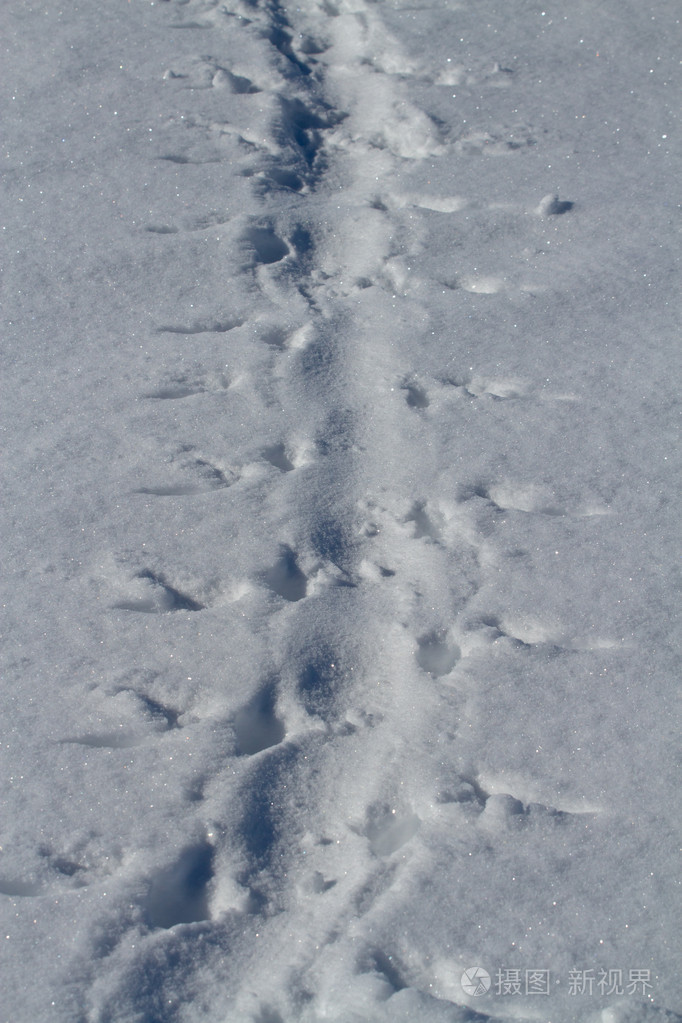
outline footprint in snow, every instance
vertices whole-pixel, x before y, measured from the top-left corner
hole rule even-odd
[[[599,636],[572,635],[566,630],[555,624],[544,623],[533,617],[527,616],[489,615],[480,619],[487,628],[495,630],[498,637],[505,637],[518,646],[529,648],[552,648],[558,651],[605,651],[622,647],[622,642]]]
[[[273,466],[282,472],[289,472],[294,470],[295,466],[289,458],[284,444],[280,442],[262,449],[261,456]]]
[[[173,325],[163,325],[157,328],[157,333],[166,333],[187,335],[191,335],[205,333],[226,333],[242,325],[244,321],[241,318],[231,317],[217,320],[209,319],[202,321],[193,321],[187,324]]]
[[[597,501],[588,501],[576,506],[571,507],[571,502],[557,500],[549,488],[535,484],[520,484],[508,481],[490,485],[480,484],[470,489],[469,497],[480,497],[490,502],[497,510],[504,511],[512,510],[530,514],[560,517],[587,518],[609,514],[609,509]]]
[[[196,600],[188,594],[175,587],[163,576],[150,570],[143,570],[134,577],[138,580],[137,589],[135,595],[114,605],[116,609],[140,613],[153,614],[162,614],[170,612],[187,611],[195,612],[203,610],[207,605]]]
[[[154,390],[143,395],[144,398],[151,400],[180,400],[197,395],[209,393],[217,393],[228,390],[231,383],[225,374],[220,373],[195,376],[181,373],[169,378],[167,383],[160,385]]]
[[[210,919],[209,886],[214,874],[214,848],[207,839],[185,849],[174,863],[161,870],[152,878],[142,904],[148,922],[152,928],[170,929],[178,924],[194,923]]]
[[[272,568],[263,573],[263,580],[271,590],[288,601],[296,602],[304,598],[307,593],[307,578],[298,565],[298,556],[286,545],[282,548],[280,556]]]
[[[271,227],[253,227],[245,231],[241,239],[242,244],[250,256],[247,268],[253,269],[261,264],[273,264],[282,260],[291,253],[289,247],[284,240],[277,235]]]
[[[235,734],[238,755],[251,756],[280,743],[285,737],[284,723],[276,714],[276,687],[272,684],[267,684],[235,716],[233,725]]]
[[[221,468],[206,459],[199,458],[188,464],[187,469],[198,477],[201,482],[179,481],[171,483],[139,487],[134,492],[139,494],[163,497],[172,497],[193,495],[228,488],[238,481],[240,475],[231,469]]]
[[[408,808],[397,809],[386,805],[377,806],[373,805],[367,809],[365,822],[358,832],[368,839],[371,852],[375,855],[381,857],[388,857],[401,848],[415,836],[421,824],[420,818]]]
[[[222,225],[228,222],[230,218],[227,214],[215,212],[201,216],[184,218],[181,221],[180,226],[157,224],[149,224],[143,229],[149,233],[153,233],[163,235],[175,234],[180,233],[181,230],[187,232],[197,232],[206,231]]]
[[[439,677],[449,674],[461,658],[461,651],[458,645],[440,633],[433,632],[418,639],[418,647],[415,657],[419,666],[434,677]]]
[[[314,333],[313,325],[309,323],[293,330],[276,326],[268,326],[261,335],[262,341],[269,346],[280,351],[304,349],[308,346]]]
[[[441,541],[441,531],[438,526],[433,515],[428,512],[427,507],[427,503],[423,501],[418,501],[413,504],[412,508],[404,520],[405,523],[414,523],[414,538],[418,539],[423,538],[436,542]]]
[[[401,386],[401,390],[405,391],[405,400],[408,407],[416,410],[428,408],[430,403],[426,390],[418,384],[413,382],[404,382]]]

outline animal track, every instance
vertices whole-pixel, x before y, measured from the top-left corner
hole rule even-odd
[[[269,39],[272,45],[286,58],[299,74],[303,76],[307,76],[311,74],[312,70],[308,63],[300,58],[296,53],[292,45],[293,39],[293,34],[285,29],[282,25],[277,25],[270,30]]]
[[[152,718],[153,723],[159,725],[161,731],[167,731],[180,728],[179,719],[181,712],[150,697],[134,690],[119,690],[123,692],[129,691],[139,701],[145,714]]]
[[[299,328],[292,330],[275,326],[268,327],[261,336],[264,343],[271,347],[281,351],[302,349],[307,347],[313,334],[313,329],[312,324],[306,324]]]
[[[230,29],[243,22],[269,52],[270,68],[262,60],[264,94],[255,102],[248,97],[260,90],[226,58],[205,57],[169,75],[182,81],[170,94],[190,99],[181,89],[223,90],[234,94],[223,111],[224,94],[202,92],[199,99],[214,117],[234,115],[238,125],[215,122],[203,127],[212,145],[229,154],[234,173],[241,174],[234,201],[247,192],[256,200],[237,214],[235,225],[221,233],[223,242],[237,234],[237,261],[256,278],[241,283],[269,304],[249,334],[274,350],[253,349],[248,352],[271,377],[266,381],[273,417],[259,425],[255,443],[261,462],[253,476],[291,503],[292,537],[305,528],[305,556],[284,544],[259,575],[261,604],[267,587],[275,596],[264,602],[275,617],[277,642],[294,657],[284,694],[280,679],[267,681],[233,715],[234,750],[244,782],[239,793],[236,838],[243,846],[243,885],[250,890],[249,911],[261,915],[257,925],[267,935],[270,920],[283,904],[295,915],[290,878],[298,877],[307,908],[324,896],[325,925],[350,871],[317,870],[311,854],[301,872],[292,863],[291,834],[301,823],[298,807],[306,797],[316,800],[326,780],[311,781],[311,770],[318,770],[313,745],[284,740],[295,716],[281,713],[286,695],[298,715],[322,718],[327,728],[314,734],[356,747],[383,742],[383,732],[394,737],[397,718],[407,704],[395,678],[396,711],[376,700],[386,714],[382,728],[380,714],[341,704],[350,687],[350,671],[339,655],[338,629],[358,628],[350,613],[325,645],[321,635],[323,597],[347,596],[339,590],[319,592],[319,564],[342,566],[364,597],[367,593],[389,620],[400,605],[403,665],[412,679],[421,668],[423,681],[447,678],[474,648],[481,654],[500,637],[525,645],[554,645],[562,634],[506,619],[485,619],[485,629],[425,630],[455,617],[475,590],[489,581],[477,521],[497,521],[496,511],[514,510],[551,516],[568,514],[562,503],[540,489],[497,482],[482,484],[462,493],[462,501],[478,499],[479,505],[460,509],[441,491],[441,479],[428,491],[426,464],[417,493],[431,493],[433,500],[416,500],[409,506],[411,484],[380,479],[388,509],[376,520],[387,527],[379,540],[380,525],[367,523],[364,540],[329,497],[331,480],[333,500],[358,477],[352,474],[368,436],[366,415],[352,386],[347,403],[338,380],[350,382],[348,351],[353,358],[367,314],[380,309],[390,337],[391,300],[405,312],[407,323],[411,310],[403,299],[430,295],[419,261],[429,230],[451,230],[455,247],[467,230],[457,213],[469,209],[468,220],[489,218],[493,204],[451,196],[422,197],[419,189],[438,188],[437,158],[453,153],[503,155],[525,150],[536,142],[525,128],[468,131],[454,142],[454,129],[408,101],[420,93],[403,88],[400,79],[423,71],[382,36],[383,25],[372,7],[321,0],[324,7],[284,8],[279,0],[262,4],[212,0],[207,5],[177,5],[198,15],[174,27],[203,28],[228,17]],[[392,424],[376,410],[371,422],[380,443],[388,444],[390,426],[399,422],[398,443],[415,438],[436,442],[428,433],[448,386],[454,387],[444,401],[472,413],[467,399],[505,400],[527,398],[532,390],[519,380],[470,377],[453,381],[435,381],[431,350],[422,365],[404,361],[407,329],[385,344],[382,330],[376,345],[376,362],[394,386]],[[150,882],[144,905],[147,921],[156,929],[209,919],[214,853],[209,838],[195,842]],[[379,802],[368,807],[356,831],[365,840],[343,836],[376,857],[371,870],[389,884],[404,856],[397,855],[417,834],[422,823],[410,803]],[[469,252],[451,261],[453,271],[441,302],[473,311],[487,303],[492,322],[504,299],[475,299],[469,296],[515,295],[519,290],[495,252],[490,274],[467,270],[487,265]],[[203,588],[178,589],[167,576],[145,570],[137,575],[132,596],[118,607],[149,613],[202,610]],[[505,792],[486,792],[474,781],[462,780],[453,800],[471,805],[488,822],[506,819],[534,820],[544,814],[563,821],[565,813],[543,804],[525,804]],[[201,476],[204,485],[170,479],[139,492],[168,498],[231,486],[237,477],[229,470],[199,459],[184,468]],[[409,986],[409,971],[383,948],[371,945],[364,966],[376,983],[395,992]],[[145,397],[151,400],[184,400],[230,387],[197,374],[174,376]],[[483,80],[505,89],[512,72],[486,62],[486,70],[452,66],[430,79],[477,90]],[[218,316],[183,319],[183,306],[176,325],[159,327],[159,334],[225,334],[244,322]],[[300,440],[290,406],[301,394],[306,407],[303,422],[316,462],[299,497],[300,475],[284,476],[303,464]],[[353,209],[346,237],[329,240],[336,225],[321,224],[320,209],[338,189],[339,210]],[[182,220],[168,227],[150,225],[146,230],[160,235],[205,230],[225,221],[208,219]],[[401,200],[389,195],[367,206],[377,182],[394,178],[418,198]],[[179,164],[210,162],[192,158],[212,153],[167,141],[168,154],[160,159]],[[150,700],[144,705],[150,718],[166,729],[178,728],[179,712]],[[325,106],[324,95],[352,96],[356,76],[362,96],[348,115]],[[307,21],[324,15],[343,19],[330,29],[331,45],[308,33]],[[504,372],[505,362],[492,362],[492,341],[476,356],[470,355],[464,337],[458,355]],[[343,61],[343,76],[330,77],[330,93],[325,92],[326,61],[314,59],[330,48],[330,60]],[[252,1013],[274,1022],[284,1018],[275,1007],[252,1001]],[[363,877],[355,887],[369,904],[381,883]],[[200,404],[162,411],[188,424]],[[534,211],[542,217],[564,213],[553,196]],[[449,693],[446,683],[421,686],[436,702]],[[147,239],[147,248],[176,252],[176,242]],[[477,410],[491,421],[504,419],[505,408],[482,407]],[[357,247],[357,237],[367,238],[367,258],[345,255]],[[300,640],[308,615],[312,621],[310,647],[302,650]],[[356,32],[360,45],[342,44],[342,31]],[[420,375],[399,376],[401,364],[420,368]],[[165,173],[180,182],[187,174],[168,166]],[[214,511],[226,503],[217,498],[201,502]],[[282,606],[301,602],[312,589],[316,597],[299,608]],[[187,239],[193,251],[212,239]],[[526,221],[536,233],[543,227],[532,215]],[[326,166],[338,156],[339,160],[327,180]],[[510,651],[501,641],[494,652],[503,656]],[[228,268],[231,255],[224,245],[221,256]],[[347,606],[340,601],[331,604],[333,614]],[[242,359],[240,332],[234,358]],[[508,364],[511,372],[523,362],[514,358]],[[418,451],[406,443],[406,459]],[[373,547],[359,571],[356,563]],[[400,523],[392,516],[410,509]],[[468,547],[462,537],[477,533]],[[361,359],[352,373],[362,374]],[[405,161],[416,161],[405,174]],[[311,946],[320,936],[310,933]]]
[[[239,836],[248,855],[248,864],[237,881],[250,889],[254,910],[267,908],[272,892],[260,890],[260,874],[267,869],[275,858],[282,827],[282,821],[275,800],[279,800],[278,792],[291,783],[301,752],[293,745],[281,742],[277,747],[273,747],[266,757],[259,759],[242,794],[243,811],[239,828]]]
[[[189,217],[182,221],[183,229],[187,231],[205,231],[229,222],[230,217],[227,213],[214,211],[200,216]]]
[[[337,883],[336,879],[326,880],[321,871],[315,871],[311,879],[311,885],[312,891],[316,894],[322,894],[333,888]]]
[[[285,736],[284,722],[276,715],[276,690],[274,685],[270,684],[264,687],[251,701],[236,714],[234,721],[234,728],[238,754],[250,756],[281,743]]]
[[[426,390],[419,385],[413,382],[406,382],[401,385],[401,389],[406,392],[406,402],[409,407],[415,409],[424,409],[430,406],[430,402]]]
[[[148,232],[162,235],[167,234],[175,234],[179,233],[179,229],[173,226],[155,225],[149,225],[144,228]]]
[[[205,459],[199,458],[195,460],[194,465],[201,473],[204,478],[210,483],[210,489],[221,489],[231,486],[238,478],[238,474],[230,470],[224,470]]]
[[[99,733],[89,733],[59,740],[63,744],[81,745],[92,748],[125,749],[140,745],[144,740],[144,736],[120,730],[120,732]]]
[[[443,197],[426,195],[391,196],[398,208],[410,206],[434,212],[448,214],[462,211],[472,206],[471,201],[461,196],[447,196]]]
[[[295,467],[288,457],[285,446],[282,442],[265,448],[261,452],[261,456],[272,465],[283,472],[291,472]]]
[[[178,154],[167,154],[157,157],[158,161],[168,162],[181,165],[189,165],[202,166],[208,164],[213,164],[221,162],[219,157],[210,157],[202,159],[195,157],[187,156],[180,153]]]
[[[297,691],[306,712],[312,716],[318,716],[327,721],[332,715],[345,677],[337,658],[329,648],[324,645],[308,662],[298,676]]]
[[[82,834],[73,836],[66,844],[55,848],[49,842],[43,842],[34,850],[26,850],[32,866],[24,866],[25,877],[8,874],[0,878],[0,894],[13,898],[29,898],[51,895],[58,897],[66,891],[76,892],[85,888],[97,877],[102,878],[111,874],[115,857],[103,852],[94,834],[90,833],[86,839]],[[5,854],[9,853],[9,847],[5,845]]]
[[[510,400],[528,397],[531,392],[530,386],[524,382],[514,378],[508,379],[500,378],[487,380],[481,377],[466,377],[461,379],[453,378],[441,380],[443,384],[452,386],[460,389],[470,397],[475,398],[488,396],[494,399]]]
[[[378,949],[370,949],[360,966],[361,971],[365,973],[375,973],[383,977],[390,986],[394,993],[405,989],[410,986],[405,978],[407,971],[394,954],[389,955]]]
[[[491,295],[505,290],[506,284],[504,278],[494,276],[478,275],[469,275],[460,279],[459,284],[463,289],[474,294]]]
[[[404,521],[414,523],[414,538],[426,538],[438,542],[441,540],[441,532],[432,516],[428,514],[426,501],[419,501],[414,503],[410,511]]]
[[[134,577],[142,581],[141,596],[120,602],[114,605],[117,609],[144,613],[162,613],[182,611],[201,611],[207,606],[195,600],[189,595],[172,586],[163,576],[150,570],[143,570]]]
[[[263,171],[259,172],[254,183],[256,190],[265,194],[273,187],[298,193],[303,192],[306,186],[300,175],[293,170],[277,166],[273,166]]]
[[[567,502],[557,502],[547,487],[534,484],[518,484],[510,482],[502,482],[490,485],[480,484],[473,487],[462,495],[465,500],[469,497],[478,497],[486,500],[500,511],[519,511],[527,513],[557,517],[569,516],[583,518],[609,514],[609,509],[594,500],[570,509]]]
[[[455,151],[465,155],[478,155],[485,154],[495,156],[499,156],[526,149],[535,145],[537,141],[526,127],[519,127],[508,131],[491,132],[483,130],[472,130],[461,136],[454,145]]]
[[[156,390],[142,396],[148,399],[159,400],[179,400],[199,394],[214,393],[227,390],[231,384],[226,375],[218,373],[197,377],[181,374],[170,378],[167,384],[160,387]]]
[[[134,492],[139,494],[163,497],[169,497],[186,496],[198,493],[201,490],[195,486],[178,484],[172,485],[165,486],[147,487],[139,488]]]
[[[119,719],[118,725],[104,730],[93,732],[86,732],[58,740],[63,744],[81,745],[92,748],[125,749],[145,744],[154,738],[181,727],[179,720],[181,712],[129,686],[121,686],[112,693],[109,703],[109,717],[116,715]]]
[[[439,383],[446,387],[455,387],[471,398],[489,398],[493,400],[513,400],[526,399],[539,401],[572,402],[578,400],[575,395],[564,393],[555,393],[547,392],[543,389],[539,389],[529,382],[514,377],[508,378],[501,377],[489,378],[476,375],[472,376],[464,375],[457,377],[444,376],[439,378]]]
[[[152,233],[163,235],[177,234],[181,231],[192,232],[197,232],[206,231],[229,222],[230,218],[228,214],[218,212],[197,217],[187,217],[181,220],[179,227],[174,225],[160,225],[150,224],[145,227],[145,231]]]
[[[407,101],[396,103],[386,97],[382,97],[389,110],[382,111],[385,115],[383,124],[370,131],[368,140],[372,148],[385,149],[398,158],[416,160],[442,155],[446,150],[437,124],[430,116]],[[377,111],[382,108],[377,105]]]
[[[135,493],[163,497],[184,496],[209,492],[230,487],[239,480],[239,473],[228,467],[220,467],[209,460],[201,457],[197,457],[182,462],[182,471],[197,476],[199,483],[181,479],[170,483],[140,487],[136,488]]]
[[[276,235],[273,229],[269,227],[251,227],[242,236],[242,242],[252,254],[250,265],[251,269],[260,264],[272,264],[283,260],[290,252],[288,245]]]
[[[185,22],[177,22],[169,24],[169,28],[175,30],[209,30],[213,28],[213,25],[209,22],[187,21]]]
[[[592,636],[574,637],[556,626],[548,625],[528,616],[521,618],[490,615],[481,618],[481,622],[486,626],[495,630],[500,637],[506,637],[515,643],[525,647],[545,646],[568,651],[602,651],[619,647],[621,643],[610,639]]]
[[[365,824],[357,831],[368,839],[371,852],[375,855],[381,857],[389,857],[413,838],[420,826],[420,818],[409,807],[399,810],[384,804],[370,806],[367,810]]]
[[[483,811],[481,824],[497,824],[501,822],[523,824],[530,824],[549,821],[555,824],[568,824],[592,818],[598,813],[598,809],[580,806],[560,809],[553,806],[536,801],[528,797],[521,799],[506,791],[506,784],[502,778],[499,782],[485,778],[485,787],[476,782],[476,798]]]
[[[65,878],[75,878],[74,887],[84,887],[88,884],[82,875],[87,869],[85,865],[67,857],[50,855],[47,851],[45,854],[49,861],[51,868],[58,874]]]
[[[247,77],[235,74],[225,68],[216,65],[212,71],[210,86],[214,88],[224,88],[235,94],[252,94],[259,93],[261,90]]]
[[[480,488],[480,495],[491,501],[499,510],[516,510],[531,513],[553,516],[562,516],[566,514],[566,510],[555,502],[550,495],[542,488],[535,485],[520,486],[512,483],[502,483]]]
[[[520,645],[529,647],[539,645],[559,646],[559,635],[557,630],[530,619],[512,621],[506,618],[502,618],[494,615],[488,615],[481,618],[482,624],[489,628],[494,629],[499,637],[505,637]]]
[[[547,821],[557,824],[568,824],[574,821],[593,817],[598,813],[598,809],[582,806],[571,806],[561,809],[541,802],[531,796],[531,789],[520,798],[508,792],[508,782],[503,779],[481,778],[462,775],[454,789],[444,790],[438,794],[437,801],[442,804],[452,803],[471,804],[480,815],[480,823],[488,826],[503,823],[531,824]],[[523,787],[521,779],[515,779],[514,788]]]
[[[284,546],[279,558],[273,567],[263,574],[264,582],[278,595],[291,602],[296,602],[304,598],[307,593],[307,578],[298,566],[297,556],[289,547]]]
[[[143,904],[150,927],[169,929],[179,924],[192,923],[210,919],[208,896],[209,885],[213,877],[214,850],[212,845],[206,840],[186,849],[174,864],[159,872],[151,882]]]
[[[440,633],[435,632],[424,636],[418,640],[418,649],[416,653],[416,659],[419,666],[434,677],[440,677],[450,673],[461,657],[461,651],[458,645],[449,640]]]
[[[306,170],[307,177],[320,172],[321,153],[323,145],[323,132],[344,120],[345,115],[322,107],[317,111],[311,109],[298,99],[291,100],[281,97],[282,120],[287,129]]]
[[[157,328],[157,333],[166,333],[187,335],[191,335],[205,333],[226,333],[242,325],[244,321],[238,318],[232,318],[231,319],[200,321],[195,321],[187,325],[165,325]]]
[[[550,194],[543,197],[535,212],[541,216],[551,216],[562,215],[571,210],[575,206],[573,202],[560,200],[558,195]]]

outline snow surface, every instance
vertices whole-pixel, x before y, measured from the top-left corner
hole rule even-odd
[[[677,888],[676,690],[681,666],[676,613],[680,446],[677,233],[680,7],[671,0],[396,0],[305,0],[293,7],[271,0],[71,0],[63,5],[7,0],[2,4],[3,526],[2,822],[0,867],[3,1023],[300,1023],[543,1021],[547,1023],[660,1023],[682,1019]],[[460,977],[477,966],[492,976],[487,994],[467,994]],[[547,978],[548,993],[526,994],[527,970]]]

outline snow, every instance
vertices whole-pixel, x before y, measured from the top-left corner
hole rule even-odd
[[[418,2],[230,0],[78,0],[62,7],[7,0],[0,17],[3,40],[3,620],[0,875],[3,957],[2,1023],[316,1023],[336,1021],[668,1023],[682,1019],[676,865],[680,783],[676,768],[679,418],[677,231],[680,9],[668,0]],[[490,974],[490,990],[472,994],[463,971]]]

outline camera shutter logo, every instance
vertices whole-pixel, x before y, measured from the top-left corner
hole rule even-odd
[[[463,972],[460,983],[465,994],[472,996],[480,996],[486,994],[489,990],[491,986],[491,980],[490,976],[486,970],[480,967],[472,967]]]

